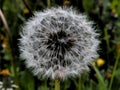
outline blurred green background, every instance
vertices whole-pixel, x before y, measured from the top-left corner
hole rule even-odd
[[[49,8],[55,6],[65,6],[69,7],[71,6],[75,7],[78,11],[78,12],[86,14],[89,18],[89,19],[94,21],[96,23],[94,24],[100,35],[100,41],[101,39],[100,49],[98,52],[100,56],[100,57],[93,62],[93,66],[90,66],[91,69],[89,73],[82,75],[78,78],[72,78],[63,82],[61,82],[61,90],[120,90],[120,60],[119,62],[120,56],[120,0],[0,0],[0,90],[7,90],[8,88],[11,90],[54,90],[54,81],[52,81],[48,79],[47,80],[37,79],[37,77],[33,76],[31,72],[27,69],[26,68],[23,62],[24,61],[21,61],[19,57],[18,40],[20,38],[19,33],[21,31],[21,27],[26,20],[30,17],[32,16],[35,11],[41,11],[44,9]]]

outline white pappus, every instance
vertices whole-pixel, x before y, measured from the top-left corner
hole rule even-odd
[[[31,69],[34,75],[38,76],[40,78],[51,78],[53,79],[58,78],[62,80],[66,79],[69,77],[74,77],[79,75],[85,71],[89,71],[88,64],[89,64],[98,57],[97,51],[98,47],[100,41],[97,38],[98,34],[99,35],[93,27],[93,22],[87,20],[86,16],[82,14],[78,14],[74,9],[70,8],[66,8],[58,7],[59,8],[55,8],[47,9],[42,12],[36,12],[33,17],[26,22],[22,29],[24,30],[20,33],[21,36],[19,45],[20,51],[20,57],[25,61],[27,68]]]

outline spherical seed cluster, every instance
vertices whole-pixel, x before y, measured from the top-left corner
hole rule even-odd
[[[27,67],[32,69],[34,75],[38,76],[40,78],[50,78],[54,79],[56,78],[63,79],[63,80],[69,77],[74,77],[88,70],[88,64],[92,62],[94,59],[98,57],[97,50],[99,42],[99,40],[95,37],[99,35],[97,34],[92,26],[92,22],[91,22],[87,20],[85,15],[79,14],[78,14],[71,8],[63,8],[59,7],[57,8],[53,8],[45,10],[42,12],[36,12],[32,18],[27,22],[25,24],[23,27],[23,32],[21,33],[20,44],[19,49],[20,47],[21,54],[21,58],[25,60]]]

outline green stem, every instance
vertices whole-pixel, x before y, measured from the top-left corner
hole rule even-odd
[[[109,40],[108,31],[106,27],[104,30],[104,34],[105,38],[108,51],[109,52],[110,51],[110,47]]]
[[[47,0],[47,6],[50,7],[51,5],[51,0]]]
[[[93,84],[91,80],[90,81],[90,90],[93,90]]]
[[[60,90],[60,82],[57,78],[55,81],[55,90]]]
[[[106,84],[104,80],[104,78],[103,78],[101,73],[97,67],[93,65],[93,69],[95,70],[97,76],[98,82],[98,84],[99,90],[107,90]]]
[[[112,75],[110,82],[109,89],[107,90],[111,90],[112,84],[114,79],[116,68],[117,68],[120,56],[119,53],[116,58],[116,59],[113,70]]]
[[[84,76],[80,76],[79,79],[78,84],[77,88],[78,86],[78,90],[84,90],[85,89],[84,86],[84,79],[83,81]]]
[[[81,77],[79,77],[78,86],[78,90],[81,90]]]

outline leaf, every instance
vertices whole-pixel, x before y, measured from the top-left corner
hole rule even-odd
[[[97,75],[97,77],[99,84],[99,90],[107,90],[107,89],[104,79],[100,73],[100,72],[97,67],[93,66],[94,69]]]
[[[34,79],[30,72],[29,73],[26,69],[24,72],[23,70],[20,74],[20,78],[19,76],[20,81],[20,85],[22,89],[23,90],[34,90]]]

